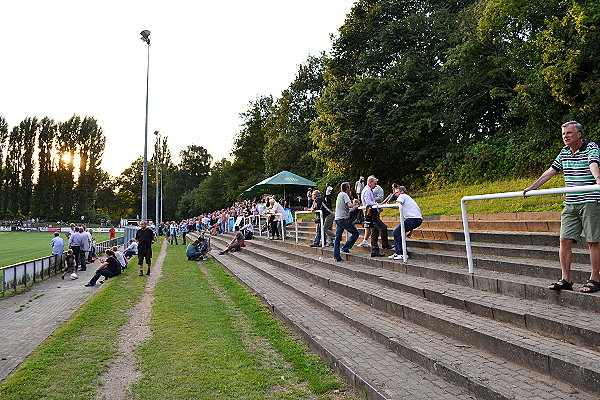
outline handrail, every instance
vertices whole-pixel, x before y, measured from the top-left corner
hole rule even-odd
[[[404,262],[408,261],[407,247],[406,243],[405,228],[404,223],[403,208],[401,203],[390,204],[377,204],[372,206],[372,208],[393,208],[397,207],[399,211],[399,216],[400,220],[402,248],[403,248],[402,257]],[[359,209],[364,210],[366,209],[366,206],[360,206]]]
[[[279,222],[280,222],[281,228],[281,237],[282,241],[285,241],[285,228],[286,218],[282,218]],[[277,213],[270,212],[266,212],[267,216],[268,215],[287,217],[287,214]],[[267,219],[267,224],[268,222],[268,217]]]
[[[321,247],[324,248],[325,246],[324,226],[323,215],[323,211],[321,210],[315,210],[313,211],[296,211],[294,215],[295,227],[296,240],[296,244],[300,243],[299,242],[298,233],[298,220],[296,217],[297,214],[314,214],[318,213],[319,214],[321,233]]]
[[[461,200],[461,210],[467,256],[468,266],[470,275],[474,273],[474,269],[473,260],[470,237],[468,225],[468,219],[466,205],[467,201],[504,198],[525,197],[554,194],[577,193],[583,193],[595,191],[600,191],[600,185],[587,185],[583,186],[556,188],[532,190],[524,194],[523,191],[513,192],[506,192],[478,195],[464,196]]]
[[[66,256],[66,251],[61,254],[48,256],[36,259],[24,261],[11,265],[0,267],[0,272],[2,283],[2,287],[0,293],[3,297],[8,290],[13,290],[16,292],[18,288],[25,286],[31,283],[36,283],[38,276],[40,280],[44,280],[44,276],[49,277],[54,274],[55,275],[61,270]],[[108,248],[118,243],[122,237],[107,240],[95,244],[97,254],[103,252]],[[12,270],[12,278],[8,278],[9,270]]]

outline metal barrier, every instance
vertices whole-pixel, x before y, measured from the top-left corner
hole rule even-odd
[[[469,273],[474,274],[474,269],[473,260],[470,237],[468,225],[468,218],[466,206],[467,201],[505,198],[524,197],[555,194],[576,193],[582,193],[596,191],[600,191],[600,185],[585,185],[587,186],[582,186],[563,188],[541,189],[528,191],[524,196],[523,191],[515,192],[506,192],[480,195],[464,196],[461,200],[461,210],[468,264]]]
[[[313,211],[296,211],[294,215],[295,226],[296,244],[300,243],[299,242],[298,233],[298,220],[296,216],[298,214],[319,214],[320,225],[321,231],[321,247],[324,248],[325,246],[325,240],[324,227],[323,214],[322,210],[315,210]]]
[[[2,290],[1,295],[4,296],[6,292],[12,290],[16,291],[17,289],[37,282],[61,272],[66,256],[66,251],[62,254],[58,255],[54,255],[18,263],[0,268],[2,276]],[[123,243],[123,237],[117,238],[95,244],[97,254],[101,253],[112,246]]]
[[[402,249],[403,247],[402,257],[404,262],[407,262],[408,258],[407,248],[406,241],[406,235],[404,223],[403,210],[401,203],[396,203],[394,204],[380,204],[372,206],[372,208],[398,208],[399,212],[402,242]],[[358,208],[365,211],[366,206],[362,206]]]

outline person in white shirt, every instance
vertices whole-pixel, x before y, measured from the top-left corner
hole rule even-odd
[[[333,188],[330,183],[327,183],[327,185],[325,193],[325,201],[326,205],[330,208],[332,208],[331,201],[333,190]]]
[[[411,232],[422,224],[422,213],[417,203],[407,194],[407,189],[403,186],[398,186],[397,191],[398,195],[396,201],[402,204],[402,209],[404,218],[403,222],[406,234],[410,237]],[[393,232],[395,253],[388,258],[396,260],[402,259],[402,254],[403,250],[402,243],[402,222],[395,229]]]
[[[64,253],[64,240],[60,237],[58,232],[54,232],[54,237],[51,241],[50,244],[52,248],[52,255],[60,255]]]
[[[119,262],[121,269],[123,269],[127,267],[127,262],[124,257],[122,252],[120,251],[118,251],[118,247],[117,246],[113,246],[112,248],[113,252],[114,250],[115,256]]]
[[[286,214],[285,210],[280,203],[276,202],[274,198],[271,198],[269,201],[271,207],[268,212],[273,215],[272,225],[271,227],[272,231],[272,235],[271,239],[277,238],[280,239],[285,235],[285,224]],[[279,225],[283,219],[283,232],[279,232]]]

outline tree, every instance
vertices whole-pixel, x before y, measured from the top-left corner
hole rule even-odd
[[[8,125],[4,117],[0,117],[0,217],[7,217],[6,209],[7,201],[7,192],[5,184],[6,175],[5,171],[6,169],[3,163],[5,155],[7,152],[6,148],[7,144],[8,134]]]
[[[212,157],[204,147],[196,145],[188,145],[186,149],[180,152],[180,156],[179,173],[182,179],[184,190],[196,188],[208,175],[210,171],[210,166],[212,162]]]
[[[53,208],[55,194],[54,179],[54,172],[52,160],[55,141],[55,137],[57,134],[57,125],[52,119],[45,117],[39,122],[38,143],[38,178],[34,190],[33,206],[34,214],[45,218],[58,215]]]
[[[310,136],[310,127],[317,115],[315,101],[323,89],[325,84],[323,77],[324,67],[324,54],[319,57],[310,57],[305,65],[301,65],[295,79],[286,90],[284,90],[274,106],[265,126],[266,134],[266,141],[264,154],[266,173],[270,175],[286,170],[311,179],[316,179],[322,175],[322,165],[316,161],[312,154],[315,147]]]
[[[21,171],[21,185],[19,197],[19,201],[21,212],[24,216],[31,216],[31,206],[33,191],[33,176],[35,164],[33,155],[37,136],[38,126],[38,120],[35,118],[27,118],[20,123],[19,129],[19,133],[21,136],[22,150]]]
[[[83,214],[86,210],[90,209],[100,177],[100,164],[102,160],[106,140],[101,129],[94,118],[90,117],[85,117],[82,122],[76,136],[77,147],[79,151],[79,160],[78,181],[76,189],[76,200],[75,205],[77,210],[77,214]]]

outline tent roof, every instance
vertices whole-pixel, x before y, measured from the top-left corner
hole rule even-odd
[[[285,190],[285,186],[309,187],[313,187],[317,184],[310,180],[287,171],[281,171],[280,173],[265,179],[248,189],[242,193],[242,197],[250,197],[265,194],[282,194]]]

